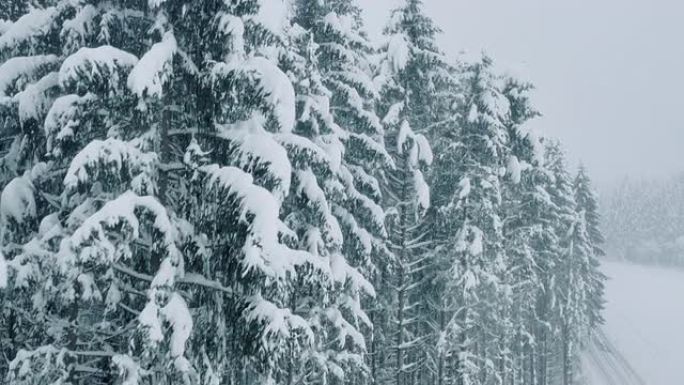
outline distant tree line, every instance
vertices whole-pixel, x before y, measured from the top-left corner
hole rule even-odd
[[[603,189],[601,196],[601,213],[605,219],[606,248],[610,257],[640,263],[684,267],[684,177],[680,175],[660,178],[625,178],[619,182]]]

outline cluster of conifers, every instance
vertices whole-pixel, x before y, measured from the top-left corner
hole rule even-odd
[[[487,56],[471,62],[447,60],[434,41],[440,29],[423,13],[421,0],[408,0],[391,13],[381,46],[372,45],[364,33],[360,8],[350,0],[253,0],[45,1],[5,0],[0,11],[0,130],[11,142],[0,161],[3,191],[0,200],[0,380],[15,384],[249,384],[540,385],[581,383],[580,354],[594,327],[601,323],[604,278],[597,267],[602,245],[596,202],[585,170],[571,178],[559,144],[544,138],[527,126],[539,114],[530,103],[531,84],[496,70]]]

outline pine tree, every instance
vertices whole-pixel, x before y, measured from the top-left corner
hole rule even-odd
[[[317,66],[321,75],[322,83],[330,93],[329,102],[333,120],[339,129],[337,136],[344,146],[344,150],[340,155],[343,167],[340,172],[347,197],[345,202],[335,208],[335,214],[340,220],[345,236],[344,254],[350,256],[357,266],[372,266],[371,255],[385,253],[383,240],[386,236],[384,225],[384,213],[380,205],[381,194],[377,180],[377,170],[391,165],[391,160],[384,147],[384,129],[374,110],[377,91],[370,76],[371,67],[369,60],[371,46],[364,34],[359,8],[349,0],[338,0],[326,2],[311,0],[296,1],[294,22],[311,33],[313,41],[318,47],[316,51]]]
[[[435,43],[439,29],[424,12],[421,0],[407,0],[393,11],[378,51],[364,34],[360,8],[351,0],[296,0],[291,7],[283,0],[160,0],[138,1],[9,0],[0,12],[0,293],[0,377],[12,384],[92,383],[151,384],[293,384],[569,385],[579,380],[579,355],[591,332],[601,324],[605,278],[598,267],[603,248],[597,202],[584,167],[572,182],[559,143],[542,148],[544,140],[526,126],[537,114],[530,100],[531,84],[496,74],[490,58],[451,66]],[[679,190],[668,187],[663,195],[671,199]],[[676,230],[676,221],[664,226],[669,235]]]
[[[570,246],[563,268],[561,284],[563,289],[560,305],[562,309],[561,319],[562,359],[562,385],[570,385],[575,383],[576,375],[579,365],[579,356],[590,333],[591,326],[589,319],[591,311],[589,297],[591,291],[590,276],[592,249],[584,219],[580,212],[571,230]]]
[[[600,315],[604,307],[604,302],[605,282],[607,278],[600,270],[600,262],[599,258],[605,255],[603,248],[605,241],[600,225],[600,215],[598,211],[598,201],[596,195],[593,191],[591,186],[591,182],[585,167],[581,164],[574,182],[575,199],[578,213],[585,224],[592,250],[589,256],[589,293],[588,297],[590,314],[590,327],[593,328],[603,323],[603,317]]]
[[[558,354],[559,350],[567,350],[572,341],[567,328],[566,318],[578,310],[572,308],[579,302],[575,302],[576,295],[581,295],[583,288],[567,286],[573,284],[581,286],[581,277],[575,271],[578,265],[575,260],[577,256],[574,244],[574,231],[577,221],[576,206],[572,186],[572,180],[567,169],[564,153],[558,142],[548,142],[545,151],[545,164],[551,176],[547,189],[554,207],[548,218],[553,227],[556,240],[549,249],[552,253],[547,265],[543,266],[542,275],[543,289],[537,301],[537,317],[541,322],[537,330],[537,379],[541,385],[555,383],[557,377],[564,372],[565,359],[563,355]],[[560,346],[553,343],[559,337],[562,342]]]
[[[447,246],[443,251],[450,262],[444,296],[454,298],[455,306],[440,341],[442,348],[450,354],[455,369],[455,380],[457,384],[485,383],[495,376],[493,362],[497,355],[492,344],[487,343],[499,316],[498,301],[504,293],[500,278],[505,266],[501,214],[501,172],[508,139],[502,122],[508,112],[508,102],[500,92],[498,82],[491,69],[491,60],[485,56],[481,61],[467,65],[463,72],[463,101],[459,108],[459,121],[454,131],[445,133],[443,137],[451,142],[440,148],[435,163],[434,193],[441,194],[441,205],[437,208],[442,225],[448,232]]]
[[[187,381],[244,383],[276,380],[283,357],[292,343],[305,347],[314,339],[311,322],[290,309],[286,292],[298,281],[318,288],[334,263],[324,263],[310,251],[297,251],[280,242],[293,234],[278,217],[292,182],[292,167],[285,147],[276,140],[275,131],[287,136],[295,124],[294,89],[271,55],[281,42],[277,25],[270,22],[260,1],[245,1],[229,4],[207,1],[189,5],[174,1],[155,1],[130,8],[120,5],[63,2],[47,8],[38,8],[12,25],[0,38],[0,55],[18,60],[2,69],[2,77],[11,79],[4,91],[17,106],[7,109],[17,115],[18,133],[17,168],[22,174],[3,190],[3,203],[22,202],[18,225],[3,228],[3,246],[10,271],[8,295],[16,296],[15,311],[4,313],[2,321],[12,332],[13,345],[38,347],[11,353],[10,376],[14,382],[31,381],[31,368],[44,371],[44,380],[75,380],[83,376],[134,383],[144,377],[162,385],[183,377]],[[28,315],[37,320],[30,329],[19,329]],[[64,326],[50,328],[48,322]]]
[[[62,23],[80,14],[73,4],[63,2],[51,7],[34,9],[16,20],[0,38],[0,55],[3,59],[2,73],[3,85],[4,121],[15,123],[5,133],[17,135],[12,149],[5,159],[5,165],[18,174],[3,190],[3,250],[10,266],[7,299],[14,306],[2,315],[9,336],[10,380],[17,383],[32,382],[32,370],[42,370],[44,381],[73,380],[83,375],[72,366],[81,358],[75,350],[79,341],[86,350],[97,343],[93,319],[106,311],[104,294],[110,292],[96,287],[93,272],[104,273],[96,261],[107,255],[121,257],[127,250],[104,252],[86,244],[99,237],[98,245],[113,247],[111,242],[87,231],[101,229],[98,217],[88,222],[86,218],[101,208],[100,218],[106,213],[102,198],[118,182],[125,188],[131,185],[133,177],[137,177],[139,191],[143,194],[151,188],[152,176],[144,168],[154,159],[139,148],[129,148],[133,157],[130,168],[116,179],[116,171],[103,173],[101,181],[88,187],[86,166],[97,159],[90,159],[84,154],[72,164],[53,160],[45,147],[46,138],[57,133],[44,132],[44,126],[51,130],[53,121],[64,125],[64,140],[69,141],[75,127],[73,120],[80,112],[76,101],[96,98],[103,110],[100,116],[90,116],[87,122],[121,119],[120,111],[110,107],[116,103],[124,103],[125,75],[138,61],[134,55],[110,46],[79,49],[67,43],[75,37],[69,32],[80,27],[78,23]],[[128,151],[128,145],[118,141],[111,160],[102,162],[104,167],[112,166],[121,150]],[[158,246],[161,253],[176,254],[162,233]],[[93,198],[83,201],[78,187],[94,188]],[[163,213],[154,212],[160,223],[169,224]],[[99,123],[91,134],[95,136],[105,126]],[[100,336],[106,336],[112,329],[103,326]],[[124,238],[131,232],[124,228],[121,234]],[[116,226],[119,218],[112,218],[111,226]],[[164,234],[170,229],[156,227]],[[31,350],[19,350],[24,346],[32,346]],[[73,103],[64,102],[69,94]],[[94,299],[100,306],[89,306]],[[124,211],[121,216],[133,219]],[[71,216],[68,209],[77,208]],[[90,95],[82,91],[92,88]],[[73,107],[65,112],[64,105]]]
[[[590,178],[584,165],[580,165],[579,169],[574,181],[575,199],[577,204],[578,210],[584,211],[587,228],[591,242],[594,248],[594,254],[599,257],[604,256],[605,252],[601,246],[606,242],[600,227],[600,215],[598,211],[598,201],[595,193],[592,188]]]
[[[510,358],[503,360],[501,374],[503,382],[510,380],[513,384],[522,383],[526,374],[527,360],[529,360],[534,343],[533,328],[535,310],[534,305],[540,285],[538,270],[538,260],[548,256],[543,254],[544,248],[550,246],[545,242],[551,238],[550,227],[543,224],[543,216],[548,210],[550,205],[544,190],[540,190],[546,177],[546,173],[543,167],[543,149],[541,140],[536,133],[528,128],[527,122],[540,115],[532,106],[530,99],[531,84],[509,76],[505,78],[502,92],[509,102],[510,112],[504,122],[509,140],[509,153],[507,157],[507,170],[503,188],[503,231],[507,256],[507,272],[504,276],[504,281],[512,290],[509,307],[511,327],[506,337],[511,353]]]
[[[312,294],[317,290],[309,285],[296,286],[290,295],[291,308],[304,313],[315,327],[316,342],[302,353],[290,352],[287,373],[287,383],[315,383],[346,379],[345,374],[365,369],[362,354],[367,349],[361,327],[371,328],[371,322],[360,302],[361,296],[374,295],[374,289],[368,280],[346,261],[347,256],[343,254],[344,237],[342,223],[346,223],[348,233],[354,234],[355,248],[369,255],[378,244],[369,233],[358,225],[355,218],[344,209],[359,193],[349,178],[355,167],[344,160],[346,134],[336,122],[330,108],[331,91],[324,84],[317,57],[320,46],[314,41],[312,33],[295,24],[289,31],[291,48],[284,56],[285,66],[294,79],[297,98],[297,122],[294,133],[300,136],[278,135],[278,139],[287,149],[294,167],[290,198],[284,207],[286,224],[295,231],[296,246],[328,261],[331,269],[328,279],[332,293],[319,296]],[[371,188],[377,183],[370,180]]]
[[[432,248],[433,242],[426,216],[431,201],[426,177],[433,158],[427,135],[446,124],[448,120],[446,112],[453,97],[450,93],[455,81],[448,70],[452,69],[437,46],[435,40],[439,30],[424,13],[422,1],[410,0],[392,11],[389,24],[384,31],[386,42],[382,47],[375,82],[381,86],[380,112],[384,119],[387,146],[396,167],[387,171],[384,178],[385,200],[388,214],[389,245],[393,255],[393,269],[385,275],[384,305],[389,307],[385,325],[376,325],[376,334],[381,336],[383,343],[378,345],[376,353],[382,357],[384,370],[376,376],[376,382],[400,384],[426,382],[434,372],[434,343],[436,339],[432,324],[435,299],[429,295],[433,271],[427,251]],[[426,104],[424,99],[429,96],[434,103]]]
[[[310,35],[309,67],[316,73],[311,79],[305,78],[306,87],[315,87],[313,98],[304,104],[304,108],[325,111],[313,128],[335,163],[335,172],[341,197],[333,200],[332,211],[342,228],[343,239],[342,252],[351,266],[360,271],[364,279],[376,282],[373,278],[374,272],[385,269],[390,258],[386,243],[385,213],[381,204],[383,196],[378,179],[381,170],[392,167],[392,160],[385,148],[383,127],[375,112],[375,104],[379,93],[370,77],[371,65],[369,59],[372,50],[369,42],[363,32],[360,9],[350,0],[322,2],[310,0],[295,1],[294,22]],[[360,317],[353,317],[359,331],[364,324],[377,323],[380,314],[375,310],[374,298],[363,302],[363,308],[369,311],[368,317],[358,309],[354,310]],[[352,378],[364,377],[363,372],[346,369]],[[367,327],[365,333],[372,346],[376,343]],[[370,348],[364,342],[362,350]],[[373,370],[372,362],[369,369]]]

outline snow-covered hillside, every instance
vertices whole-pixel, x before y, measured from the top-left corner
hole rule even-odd
[[[684,334],[681,329],[684,324],[684,301],[679,293],[684,293],[684,272],[612,262],[604,264],[604,271],[610,278],[607,287],[607,307],[605,311],[606,323],[603,328],[605,338],[599,337],[597,343],[590,347],[585,360],[586,366],[586,373],[591,385],[609,385],[616,384],[627,385],[624,381],[630,381],[635,384],[658,385],[674,385],[682,383],[681,370],[684,358],[681,348],[684,344]]]

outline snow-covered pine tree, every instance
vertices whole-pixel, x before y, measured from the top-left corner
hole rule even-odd
[[[495,362],[499,355],[493,342],[497,323],[506,321],[499,318],[499,302],[508,297],[500,281],[506,262],[503,246],[501,212],[501,184],[507,151],[507,135],[503,122],[508,112],[508,100],[501,94],[498,78],[493,74],[491,58],[483,57],[480,61],[466,65],[462,73],[463,100],[459,107],[458,124],[442,134],[444,145],[435,144],[436,152],[433,181],[434,201],[439,201],[438,211],[440,226],[447,229],[444,252],[449,263],[447,281],[444,295],[454,299],[454,306],[440,341],[440,348],[450,356],[449,360],[457,383],[487,383],[496,377]]]
[[[552,143],[547,149],[548,166],[554,177],[555,182],[550,190],[555,204],[560,215],[556,224],[556,231],[559,242],[559,259],[554,270],[556,285],[555,306],[552,310],[552,324],[557,334],[554,340],[558,341],[547,354],[551,361],[548,366],[551,376],[546,380],[550,383],[558,383],[569,385],[576,383],[580,367],[580,355],[593,330],[601,322],[600,313],[603,301],[602,294],[604,277],[599,269],[599,265],[589,231],[586,212],[576,202],[577,190],[573,190],[573,184],[565,167],[564,156],[558,144]],[[588,179],[583,181],[588,187]]]
[[[295,124],[294,88],[276,64],[280,17],[273,17],[273,4],[250,0],[227,3],[208,1],[188,3],[169,0],[131,4],[60,1],[47,8],[38,7],[15,22],[0,37],[0,52],[5,64],[0,72],[6,102],[19,123],[18,176],[2,191],[3,214],[14,219],[3,220],[3,251],[9,267],[9,283],[3,294],[15,300],[0,322],[12,332],[10,377],[14,383],[42,383],[59,379],[73,381],[83,377],[104,381],[172,383],[177,380],[207,383],[247,383],[277,380],[281,359],[294,339],[303,346],[314,338],[310,323],[289,309],[287,292],[295,279],[314,281],[331,267],[309,252],[292,250],[282,243],[292,233],[279,219],[280,207],[290,190],[292,170],[285,148],[276,140],[273,132],[288,134]],[[18,346],[34,347],[16,352]]]
[[[504,122],[509,140],[506,177],[503,186],[502,218],[505,247],[507,254],[507,268],[502,280],[512,289],[508,312],[510,312],[510,330],[502,330],[505,336],[504,341],[511,353],[500,365],[502,381],[517,384],[524,383],[527,364],[534,343],[533,328],[535,317],[535,310],[534,306],[540,286],[537,260],[546,257],[545,248],[549,246],[545,240],[552,239],[552,228],[544,225],[542,217],[550,204],[547,193],[541,188],[546,175],[543,165],[543,149],[540,137],[527,126],[528,121],[540,115],[532,105],[530,100],[531,84],[510,76],[505,76],[502,92],[509,102],[510,111]]]
[[[89,133],[81,132],[92,139],[106,131],[104,121],[114,122],[122,119],[122,109],[109,107],[125,103],[125,81],[127,72],[137,63],[137,57],[102,40],[99,48],[78,47],[79,31],[85,32],[89,20],[83,17],[85,4],[57,1],[53,6],[33,8],[13,22],[0,36],[0,45],[3,116],[5,135],[17,135],[12,148],[4,159],[5,171],[18,175],[4,187],[0,202],[2,208],[2,245],[9,269],[9,280],[5,295],[8,304],[0,322],[6,327],[9,338],[8,358],[12,360],[3,373],[14,383],[37,383],[63,380],[76,381],[90,371],[94,379],[101,375],[100,359],[111,357],[118,352],[97,345],[116,341],[121,314],[113,315],[111,324],[96,320],[109,309],[118,292],[100,263],[108,257],[123,257],[130,248],[115,250],[103,234],[103,222],[108,213],[111,226],[122,225],[121,239],[131,238],[141,224],[130,210],[111,210],[116,203],[105,205],[116,190],[131,188],[144,195],[153,188],[153,177],[148,166],[155,159],[143,149],[120,141],[113,143],[109,154],[103,153],[101,180],[88,180],[96,166],[100,142],[95,143],[80,156],[74,157],[79,148],[69,150],[70,159],[53,159],[46,139],[61,133],[66,142],[71,140],[82,117],[84,125],[94,128]],[[157,219],[158,226],[145,226],[150,230],[161,232],[157,245],[159,252],[171,258],[176,254],[169,240],[168,218],[152,200],[141,200],[131,202]],[[133,158],[122,175],[107,168],[123,163],[122,156]],[[79,102],[96,104],[89,117],[84,116]],[[79,367],[78,363],[86,358],[81,351],[92,351],[89,365]],[[91,186],[93,196],[82,200]],[[140,25],[132,21],[128,32]]]
[[[574,306],[582,306],[580,301],[575,301],[576,297],[581,295],[584,287],[581,275],[576,272],[578,265],[574,257],[582,258],[579,253],[583,250],[574,246],[575,230],[578,217],[575,211],[576,207],[571,176],[568,171],[563,150],[557,141],[547,141],[545,149],[545,166],[551,177],[546,188],[554,208],[547,213],[547,219],[553,226],[556,241],[546,246],[550,254],[548,259],[539,260],[544,263],[540,268],[542,287],[537,300],[537,316],[539,323],[536,332],[537,383],[544,384],[558,383],[563,376],[565,360],[563,352],[570,343],[575,343],[567,332],[565,317],[570,317],[570,313],[579,314],[583,313]]]
[[[603,246],[605,242],[605,238],[600,227],[601,218],[598,208],[598,199],[592,187],[591,180],[584,165],[580,165],[576,176],[574,182],[575,199],[579,211],[584,211],[585,219],[590,239],[594,249],[594,254],[599,257],[604,256],[605,252]]]
[[[381,255],[386,253],[384,242],[386,235],[384,224],[384,213],[380,205],[381,193],[377,179],[377,171],[392,166],[391,159],[384,146],[384,129],[373,108],[378,94],[371,77],[371,65],[369,59],[372,50],[371,45],[364,33],[360,9],[350,0],[337,0],[322,2],[315,0],[297,0],[295,6],[294,22],[311,33],[314,43],[318,46],[316,57],[323,84],[329,91],[330,107],[334,121],[340,130],[337,136],[345,147],[340,160],[344,166],[340,172],[347,197],[345,203],[334,207],[334,213],[339,219],[345,235],[344,254],[350,256],[357,265],[371,268],[371,254]]]
[[[384,129],[374,110],[378,93],[370,76],[371,66],[369,60],[371,45],[364,34],[360,10],[351,0],[339,0],[322,2],[315,0],[297,0],[295,4],[295,23],[310,34],[315,51],[311,55],[320,78],[320,89],[308,108],[318,108],[330,112],[330,121],[320,126],[323,132],[317,133],[320,142],[336,164],[336,178],[342,189],[342,197],[333,200],[332,209],[333,215],[338,219],[344,238],[342,253],[350,264],[358,269],[366,279],[372,280],[374,272],[383,270],[388,264],[389,253],[384,240],[387,236],[384,211],[381,205],[382,194],[377,178],[380,172],[393,166],[391,158],[385,149],[384,140]],[[371,299],[364,307],[368,309],[371,320],[380,314]],[[350,378],[365,376],[365,372],[349,371]],[[359,318],[356,325],[361,327],[363,318]],[[370,337],[369,327],[366,334]]]
[[[371,330],[371,320],[362,308],[360,300],[375,293],[372,285],[356,268],[349,264],[343,248],[344,239],[342,221],[352,228],[347,228],[347,234],[354,233],[356,245],[370,255],[374,246],[381,246],[365,230],[357,225],[356,219],[343,209],[358,192],[353,184],[348,188],[353,166],[344,160],[347,134],[336,122],[330,106],[332,94],[323,81],[318,62],[319,47],[312,33],[295,24],[288,30],[289,48],[283,55],[284,66],[294,81],[297,101],[297,120],[293,134],[279,134],[275,137],[287,150],[293,166],[291,193],[283,208],[286,224],[294,231],[293,246],[310,252],[330,265],[326,279],[316,285],[328,284],[326,291],[300,280],[289,295],[291,308],[299,313],[313,325],[315,340],[313,345],[299,352],[292,351],[287,363],[286,383],[323,383],[348,380],[354,376],[363,377],[366,368],[362,360],[367,346],[361,329]]]
[[[513,290],[513,302],[514,310],[513,317],[516,334],[513,351],[516,355],[517,363],[514,367],[517,383],[527,383],[536,380],[538,374],[537,363],[541,358],[542,347],[551,327],[548,308],[555,299],[556,280],[554,272],[557,267],[560,252],[559,239],[556,233],[555,222],[557,218],[557,208],[551,198],[550,191],[552,176],[542,164],[523,174],[523,183],[528,183],[530,189],[520,202],[522,206],[521,215],[523,222],[527,219],[529,228],[521,227],[517,228],[521,234],[516,234],[508,245],[512,246],[517,242],[524,242],[519,249],[511,252],[510,262],[512,269],[510,279],[523,285]]]
[[[601,221],[596,193],[593,191],[590,178],[586,169],[582,164],[579,169],[574,181],[574,189],[577,212],[583,217],[591,246],[592,252],[589,257],[590,263],[589,277],[590,283],[589,304],[590,316],[590,325],[593,329],[604,322],[601,313],[604,307],[604,300],[605,282],[607,278],[600,270],[600,262],[599,258],[605,255],[604,247],[605,241],[600,225]]]
[[[430,269],[427,251],[432,246],[432,236],[425,221],[430,202],[429,188],[424,174],[432,162],[432,151],[426,136],[443,123],[445,107],[453,97],[447,93],[453,82],[446,60],[434,41],[439,30],[423,11],[421,1],[409,0],[392,11],[389,24],[384,31],[386,42],[381,49],[375,82],[380,87],[381,97],[378,110],[384,119],[386,143],[396,168],[386,171],[383,181],[389,236],[388,243],[393,256],[391,270],[384,273],[381,298],[388,314],[383,323],[376,323],[375,331],[378,341],[375,353],[383,366],[375,375],[375,383],[392,383],[399,385],[425,382],[429,377],[429,358],[434,359],[434,346],[427,345],[434,340],[429,322],[433,308],[428,286]],[[424,103],[429,94],[433,103]]]
[[[591,262],[593,252],[583,213],[579,212],[571,230],[570,243],[562,268],[560,285],[562,289],[562,295],[559,299],[562,310],[560,321],[561,342],[559,347],[562,365],[562,385],[571,385],[577,382],[580,361],[580,354],[586,343],[590,334],[591,326],[590,316],[591,312],[589,296],[591,292],[590,273],[592,267]]]
[[[202,370],[202,381],[241,383],[280,381],[283,375],[281,364],[291,350],[306,346],[314,339],[310,324],[290,307],[288,295],[296,279],[315,281],[326,266],[309,252],[291,249],[282,244],[291,233],[279,218],[282,205],[292,186],[292,167],[285,148],[275,137],[290,134],[295,122],[295,95],[290,79],[278,68],[279,54],[283,46],[283,29],[286,25],[285,8],[280,1],[267,5],[262,1],[215,2],[201,1],[190,6],[181,2],[164,2],[160,8],[161,16],[168,18],[168,29],[175,33],[176,45],[173,65],[158,72],[168,82],[162,93],[146,99],[145,76],[140,77],[139,101],[159,126],[159,151],[164,167],[160,185],[166,203],[182,218],[188,239],[189,263],[205,279],[218,284],[218,290],[197,290],[190,305],[199,307],[194,321],[196,325],[190,344],[198,349],[194,367]],[[161,56],[152,46],[148,52],[150,59]]]
[[[0,375],[10,383],[235,384],[393,383],[398,384],[568,384],[575,380],[578,348],[600,320],[604,278],[598,269],[601,242],[596,205],[586,175],[576,178],[574,196],[559,145],[551,145],[542,163],[537,138],[523,126],[534,114],[528,99],[529,84],[493,75],[489,58],[462,68],[460,85],[435,44],[436,27],[422,11],[421,0],[408,0],[392,14],[379,63],[363,31],[359,8],[350,0],[296,0],[291,25],[285,0],[163,0],[102,2],[94,0],[7,0],[0,11],[0,177],[3,190],[0,199],[0,353]],[[437,155],[430,170],[430,146]],[[432,188],[429,201],[424,178]]]

